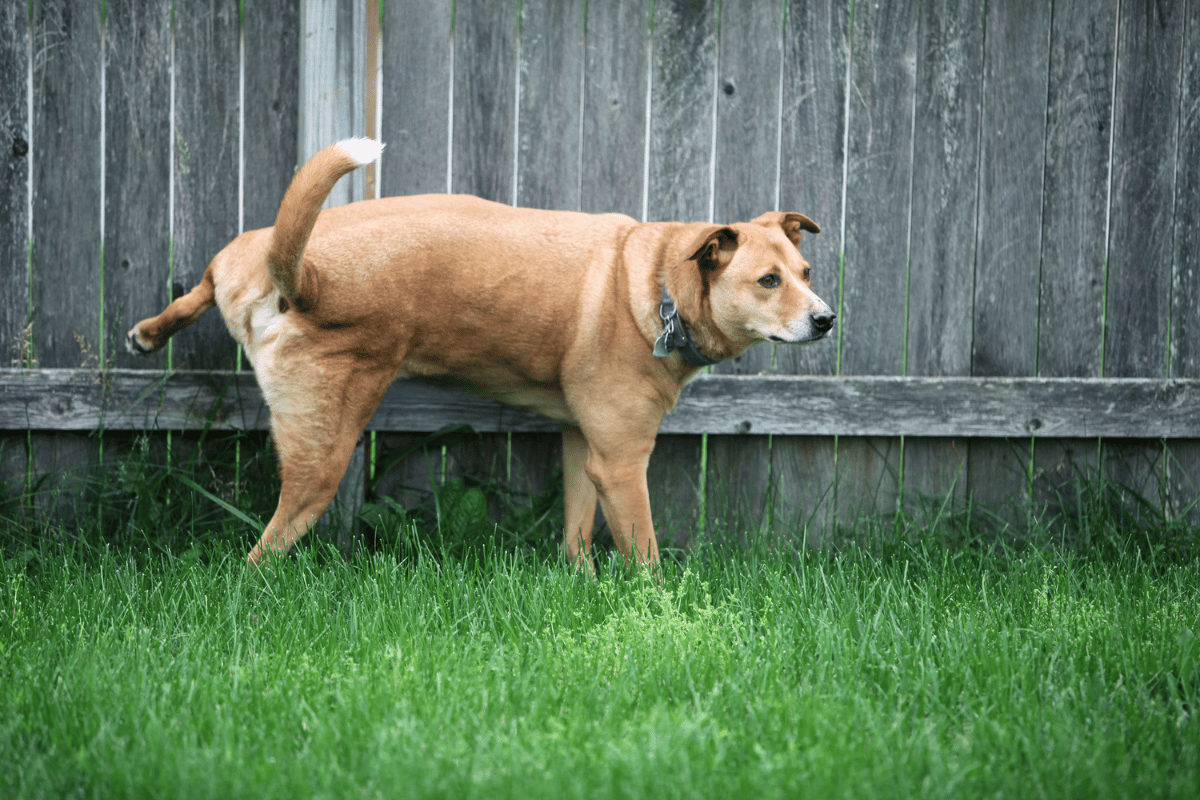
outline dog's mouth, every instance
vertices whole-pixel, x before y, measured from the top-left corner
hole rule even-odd
[[[810,337],[805,339],[792,341],[775,335],[768,335],[767,340],[773,343],[780,344],[789,344],[800,345],[811,344],[827,337],[829,333],[828,331],[816,333]]]

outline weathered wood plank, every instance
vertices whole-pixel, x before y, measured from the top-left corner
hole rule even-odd
[[[171,0],[149,3],[126,0],[112,0],[107,3],[105,42],[106,93],[104,254],[106,365],[125,368],[166,367],[166,352],[155,353],[147,362],[124,351],[123,334],[137,321],[160,312],[169,302],[170,224],[169,215],[171,142],[169,102],[148,102],[149,98],[165,99],[170,97],[171,67]]]
[[[174,214],[173,229],[174,276],[172,282],[172,296],[189,290],[198,284],[211,259],[238,234],[239,128],[239,34],[239,3],[234,0],[212,0],[205,2],[176,3],[174,12],[175,90]],[[206,314],[185,335],[171,340],[171,366],[193,369],[230,369],[236,365],[236,346],[218,314]]]
[[[1051,32],[1041,256],[1037,373],[1042,376],[1098,377],[1102,374],[1104,298],[1112,104],[1117,2],[1071,1],[1055,3]],[[1096,441],[1038,441],[1033,452],[1033,500],[1036,509],[1046,508],[1055,514],[1079,499],[1073,487],[1079,477],[1097,478],[1099,448]]]
[[[1194,438],[1200,437],[1200,379],[969,378],[965,377],[843,376],[837,377],[708,375],[692,380],[660,429],[663,434],[838,436]],[[196,430],[210,424],[217,429],[265,429],[269,416],[250,372],[39,369],[35,370],[0,370],[0,430]],[[455,388],[415,379],[394,383],[368,426],[368,430],[426,432],[466,423],[479,432],[554,432],[558,422],[475,396]]]
[[[293,3],[279,4],[265,0],[251,0],[245,4],[243,25],[245,82],[243,102],[244,140],[243,229],[252,230],[273,225],[280,202],[300,160],[298,149],[299,99],[299,59],[300,37],[299,5]]]
[[[841,374],[903,375],[905,364],[906,304],[911,201],[916,54],[920,4],[913,2],[855,6],[853,15],[846,207],[845,255],[841,307],[838,324]],[[836,503],[838,518],[847,523],[869,510],[888,511],[895,509],[900,486],[901,448],[898,442],[838,441]]]
[[[783,88],[780,155],[780,209],[804,212],[823,228],[820,235],[806,236],[800,250],[813,267],[813,289],[835,310],[839,307],[842,242],[842,180],[845,161],[846,73],[850,47],[849,2],[830,3],[789,0],[785,15]],[[818,544],[818,533],[827,529],[834,506],[835,447],[833,439],[776,437],[771,444],[771,470],[776,506],[772,512],[778,529],[798,535],[808,532],[809,541]],[[778,373],[831,375],[836,372],[837,347],[836,336],[810,347],[779,347],[774,350]]]
[[[3,354],[3,366],[9,366],[12,360],[20,358],[19,338],[29,322],[28,252],[30,135],[28,108],[30,26],[27,6],[10,2],[0,9],[0,73],[6,77],[0,84],[0,295],[4,300],[0,307],[0,350]]]
[[[986,8],[983,100],[973,328],[972,371],[974,375],[1034,375],[1036,365],[1038,280],[1046,119],[1045,97],[1047,89],[1051,6],[1037,3],[1029,8],[1002,3]],[[973,499],[993,508],[1012,508],[1014,501],[1023,510],[1028,502],[1027,466],[1029,441],[1021,442],[972,443],[968,460],[968,490]]]
[[[450,192],[449,170],[452,50],[452,0],[413,4],[386,2],[384,6],[382,58],[382,106],[381,137],[387,146],[382,157],[382,196]]]
[[[300,67],[299,160],[303,161],[324,147],[345,138],[365,136],[366,0],[300,0]],[[365,170],[356,170],[335,185],[323,207],[329,208],[364,199]]]
[[[585,22],[584,0],[523,0],[521,7],[520,85],[516,175],[516,205],[524,207],[581,210],[582,102]],[[504,474],[513,502],[523,502],[525,497],[543,493],[550,475],[561,466],[561,439],[560,435],[513,433],[509,435]]]
[[[1178,378],[1200,378],[1200,316],[1195,312],[1200,306],[1200,3],[1192,2],[1187,7],[1181,79],[1174,230],[1174,270],[1173,274],[1170,376]],[[1170,444],[1169,469],[1170,511],[1176,515],[1184,513],[1194,522],[1200,514],[1200,442]]]
[[[0,84],[0,299],[0,366],[20,366],[23,359],[24,332],[30,322],[30,288],[28,279],[29,211],[30,122],[28,112],[29,69],[31,37],[29,11],[25,4],[7,3],[0,7],[0,75],[7,76]],[[29,463],[26,434],[0,437],[0,483],[14,489],[23,484]]]
[[[580,208],[589,213],[624,213],[636,219],[642,219],[646,138],[647,90],[651,20],[649,0],[631,0],[627,2],[590,4],[587,8],[583,99],[583,148]]]
[[[970,375],[971,358],[971,325],[976,212],[983,59],[983,7],[980,3],[928,2],[922,3],[917,55],[916,104],[914,117],[913,170],[906,365],[908,375],[932,376]],[[924,498],[963,500],[966,495],[967,442],[926,439],[905,441],[903,498],[909,509],[927,508]]]
[[[745,221],[776,208],[779,179],[779,100],[783,47],[783,3],[746,0],[725,0],[720,7],[721,16],[716,110],[714,196],[714,221]],[[709,438],[707,458],[710,518],[722,521],[731,534],[747,527],[757,528],[766,511],[771,477],[770,445],[766,440],[734,436]],[[772,346],[759,344],[732,360],[714,365],[711,372],[727,374],[755,374],[773,371]]]
[[[452,147],[452,191],[506,203],[513,203],[518,32],[519,21],[517,4],[513,2],[488,2],[484,0],[457,0],[454,7],[454,93]]]
[[[1108,247],[1106,321],[1104,373],[1107,377],[1161,376],[1167,374],[1169,361],[1171,288],[1174,251],[1174,211],[1184,2],[1159,3],[1121,3],[1117,48],[1117,70],[1113,120],[1113,176]],[[1166,466],[1161,442],[1146,442],[1139,445],[1124,443],[1105,447],[1104,468],[1109,477],[1143,499],[1156,503],[1166,501]]]
[[[712,218],[712,145],[714,88],[717,66],[717,35],[719,4],[713,0],[694,2],[687,0],[659,0],[654,3],[651,36],[650,132],[648,145],[646,221],[669,220],[708,220]],[[700,469],[703,459],[703,441],[697,436],[660,439],[650,460],[648,480],[656,527],[664,531],[659,543],[686,546],[702,533],[705,520],[704,478]]]

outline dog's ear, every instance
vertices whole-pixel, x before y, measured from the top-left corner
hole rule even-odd
[[[820,229],[818,225],[805,215],[794,212],[769,212],[756,218],[752,222],[769,227],[776,226],[781,228],[787,237],[794,245],[798,246],[801,240],[801,231],[808,231],[812,233],[819,233]]]
[[[738,245],[738,234],[733,228],[726,226],[711,226],[703,231],[686,250],[690,254],[685,261],[696,261],[702,273],[711,271],[727,266],[736,252]]]

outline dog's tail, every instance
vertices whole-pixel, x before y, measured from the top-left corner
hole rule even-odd
[[[304,268],[304,251],[322,205],[335,183],[346,174],[377,159],[385,145],[370,139],[354,137],[326,147],[310,158],[295,175],[281,202],[274,228],[272,241],[267,254],[267,268],[272,281],[284,297],[302,309],[316,304],[317,277]]]

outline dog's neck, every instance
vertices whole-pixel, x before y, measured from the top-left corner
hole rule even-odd
[[[663,332],[655,341],[653,352],[656,357],[665,358],[677,349],[686,362],[695,367],[704,367],[717,363],[718,359],[710,358],[699,349],[689,334],[686,326],[680,317],[674,300],[664,283],[658,312],[663,324]]]

